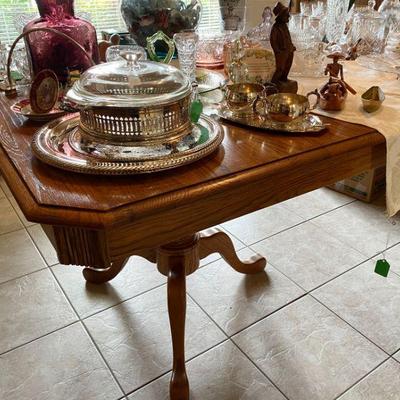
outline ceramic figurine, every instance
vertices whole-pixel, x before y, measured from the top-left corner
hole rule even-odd
[[[294,53],[296,49],[292,42],[291,36],[288,27],[289,18],[290,18],[289,8],[278,2],[275,6],[273,10],[275,17],[275,22],[272,26],[270,40],[271,46],[274,52],[276,63],[276,69],[271,81],[278,86],[279,92],[293,93],[297,93],[298,87],[297,82],[288,79],[288,76],[293,63]]]

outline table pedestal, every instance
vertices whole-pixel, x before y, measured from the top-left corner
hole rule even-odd
[[[232,241],[227,234],[217,230],[210,230],[205,233],[200,233],[155,249],[139,252],[135,254],[157,264],[159,271],[168,278],[168,307],[171,331],[173,351],[173,358],[172,375],[170,385],[170,400],[189,400],[189,384],[185,366],[185,328],[186,306],[186,276],[198,270],[201,260],[213,253],[219,253],[228,264],[238,272],[245,274],[255,274],[263,271],[266,266],[266,260],[258,255],[247,262],[240,261],[236,254]],[[99,284],[107,282],[113,279],[122,271],[128,260],[122,260],[113,264],[109,269],[101,270],[88,267],[83,270],[83,275],[88,282]]]

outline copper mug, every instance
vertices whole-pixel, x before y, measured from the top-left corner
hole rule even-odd
[[[224,90],[225,92],[225,100],[229,110],[236,114],[254,114],[255,110],[255,107],[259,100],[265,99],[270,93],[277,93],[277,89],[275,85],[269,84],[265,86],[261,84],[248,82],[250,83],[238,83],[225,86]]]
[[[289,123],[299,118],[304,117],[308,111],[315,109],[318,103],[318,98],[313,106],[312,104],[311,106],[308,98],[315,93],[310,93],[306,96],[290,93],[279,93],[277,94],[273,94],[264,98],[257,99],[257,100],[254,104],[254,109],[259,109],[259,103],[261,102],[263,107],[264,115],[276,122],[285,123]]]

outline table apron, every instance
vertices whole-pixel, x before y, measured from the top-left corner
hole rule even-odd
[[[372,168],[385,165],[385,143],[374,146],[366,146],[343,153],[333,154],[327,153],[318,162],[312,161],[298,165],[295,157],[289,166],[264,175],[256,173],[254,179],[240,185],[229,185],[222,191],[210,191],[209,196],[199,196],[180,203],[174,208],[154,210],[151,214],[145,214],[131,222],[102,230],[96,230],[79,227],[45,226],[45,230],[55,246],[61,263],[65,264],[82,265],[108,269],[112,262],[119,261],[144,249],[152,249],[230,220],[330,184]]]

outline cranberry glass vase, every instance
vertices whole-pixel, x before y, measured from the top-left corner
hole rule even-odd
[[[54,71],[61,82],[66,82],[69,70],[78,70],[82,72],[89,68],[91,64],[81,49],[72,42],[51,32],[42,31],[38,31],[30,34],[26,37],[26,41],[31,63],[32,70],[34,75],[44,69],[50,69]],[[74,0],[36,0],[40,15],[40,18],[30,21],[24,28],[24,32],[34,28],[51,28],[59,31],[69,36],[83,46],[88,54],[96,64],[99,63],[99,57],[96,33],[95,29],[91,23],[85,20],[75,17],[74,12]]]

